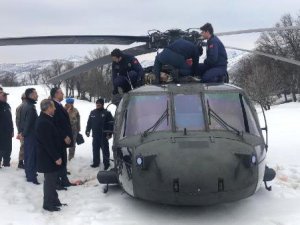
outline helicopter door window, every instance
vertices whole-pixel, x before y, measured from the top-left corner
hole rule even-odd
[[[174,96],[175,119],[176,123],[176,127],[178,130],[182,130],[185,128],[189,130],[204,130],[205,126],[203,114],[202,105],[201,99],[199,95],[189,95],[179,94]]]
[[[256,124],[256,121],[254,117],[252,112],[251,111],[249,104],[245,100],[243,96],[243,101],[246,113],[248,120],[249,128],[249,132],[254,135],[259,136],[260,136],[260,134],[258,128]]]
[[[206,108],[209,108],[220,118],[233,128],[238,131],[244,131],[245,133],[245,126],[242,108],[238,93],[207,93],[209,94],[205,94],[205,102],[210,104],[208,105],[210,106]],[[224,126],[216,120],[212,118],[210,119],[210,123],[209,125],[210,129],[221,130],[228,129],[228,127]]]
[[[129,101],[127,109],[127,115],[125,129],[125,136],[137,135],[142,133],[149,128],[153,126],[166,110],[170,101],[169,96],[165,95],[149,95],[147,96],[132,96]],[[166,118],[167,119],[163,120],[155,130],[160,131],[171,130],[170,119]]]

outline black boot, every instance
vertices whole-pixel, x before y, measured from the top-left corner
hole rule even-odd
[[[23,160],[20,160],[18,164],[18,168],[20,169],[24,169],[24,165]]]

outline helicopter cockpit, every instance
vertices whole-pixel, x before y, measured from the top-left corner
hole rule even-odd
[[[149,132],[168,131],[178,132],[183,131],[229,130],[238,134],[247,133],[257,136],[261,136],[258,120],[254,116],[249,102],[241,92],[242,90],[231,85],[219,85],[217,91],[215,86],[203,85],[203,89],[199,91],[199,85],[195,85],[191,84],[184,86],[174,84],[166,87],[157,87],[151,91],[147,86],[135,90],[130,93],[127,98],[125,97],[118,108],[124,110],[124,118],[122,128],[120,134],[120,139],[127,137],[144,134]]]

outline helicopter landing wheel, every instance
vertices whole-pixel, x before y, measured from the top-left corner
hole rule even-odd
[[[103,188],[103,190],[102,190],[105,195],[108,191],[109,188],[107,183]]]

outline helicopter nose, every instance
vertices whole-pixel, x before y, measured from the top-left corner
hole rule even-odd
[[[133,169],[135,192],[137,197],[169,204],[204,205],[236,200],[247,197],[254,193],[256,189],[258,181],[258,165],[252,148],[242,143],[237,142],[233,145],[231,140],[219,140],[214,143],[205,140],[199,141],[182,140],[174,143],[165,143],[161,141],[146,144],[137,149],[135,157],[136,161]],[[163,150],[160,146],[164,146]]]

